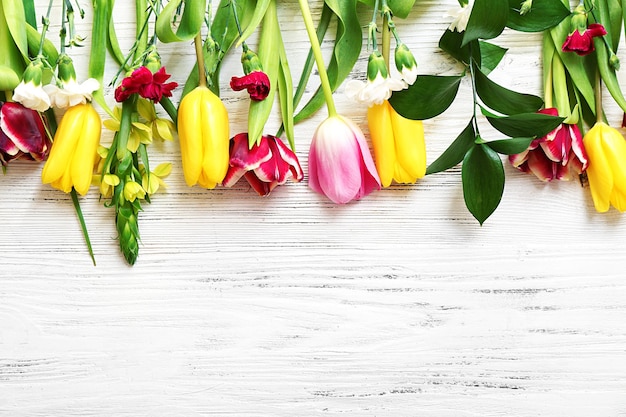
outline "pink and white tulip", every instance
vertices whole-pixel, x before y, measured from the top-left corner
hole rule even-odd
[[[364,135],[357,125],[346,118],[338,115],[328,118],[318,126],[313,138],[309,152],[309,186],[315,191],[326,196],[332,201],[338,204],[345,204],[354,199],[359,199],[372,192],[381,188],[380,180]]]

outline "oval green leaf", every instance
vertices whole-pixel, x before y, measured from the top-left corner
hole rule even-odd
[[[483,113],[491,125],[500,132],[510,137],[542,137],[558,127],[566,118],[537,113],[525,113],[504,117],[500,117],[490,114],[483,109]]]
[[[194,38],[199,32],[204,21],[206,6],[206,0],[185,0],[183,12],[176,32],[174,32],[171,24],[177,16],[182,0],[171,0],[163,9],[159,15],[156,22],[156,32],[158,37],[162,42],[166,43],[186,41]]]
[[[543,106],[543,101],[540,97],[513,91],[499,85],[488,78],[483,71],[474,64],[474,71],[476,91],[480,98],[486,106],[495,111],[507,115],[534,112]]]
[[[469,211],[478,221],[482,225],[487,218],[495,211],[499,204],[503,195],[505,180],[503,164],[498,154],[488,146],[481,144],[475,144],[466,154],[463,161],[462,172],[463,191],[465,203]]]
[[[509,11],[507,27],[518,31],[527,32],[540,32],[555,26],[558,24],[570,14],[570,10],[563,4],[562,0],[533,0],[532,5],[529,11],[522,15],[520,13],[520,7],[523,0],[509,0]]]
[[[486,145],[497,153],[507,155],[511,155],[520,153],[526,150],[534,138],[530,137],[517,137],[519,138],[514,138],[495,140],[483,143]]]
[[[423,120],[432,118],[444,112],[452,103],[457,94],[460,83],[463,76],[443,76],[419,75],[415,83],[404,90],[393,93],[389,101],[393,108],[401,115],[406,118],[414,120]]]
[[[463,46],[474,40],[481,39],[492,39],[501,34],[505,27],[508,19],[509,6],[507,2],[500,0],[475,0],[468,23],[463,36],[463,40],[461,46]]]

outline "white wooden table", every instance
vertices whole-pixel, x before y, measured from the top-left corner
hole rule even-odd
[[[118,250],[112,210],[103,207],[95,189],[81,201],[99,265],[91,265],[69,196],[40,183],[40,164],[14,162],[0,179],[0,396],[0,415],[5,416],[406,416],[532,416],[607,417],[626,416],[626,219],[614,210],[602,215],[594,211],[589,191],[576,182],[545,184],[506,165],[507,183],[501,206],[481,228],[464,207],[459,169],[427,177],[412,186],[393,186],[345,206],[336,206],[301,183],[282,186],[267,198],[259,198],[243,181],[231,189],[187,188],[183,179],[177,142],[151,147],[152,162],[174,162],[167,193],[156,195],[139,218],[142,241],[138,263],[128,268]],[[416,53],[422,74],[454,74],[460,68],[436,47],[446,23],[443,13],[457,2],[423,0],[408,20],[397,22],[403,39]],[[515,90],[541,94],[539,36],[506,31],[495,43],[512,48],[492,77]],[[429,163],[435,159],[466,124],[471,110],[468,85],[463,83],[460,97],[446,113],[425,123]],[[309,44],[295,2],[280,2],[294,77],[298,76]],[[165,66],[182,83],[193,64],[192,44],[161,47]],[[222,89],[234,132],[245,131],[247,103],[244,95]],[[316,125],[326,116],[325,110],[296,127],[298,154],[306,173],[308,146]],[[128,47],[134,31],[131,2],[117,2],[115,16],[122,45]],[[340,90],[335,95],[339,111],[366,128],[365,110],[351,103]],[[222,79],[240,71],[237,53],[228,58]],[[606,98],[607,114],[614,127],[621,123],[621,112]],[[87,47],[75,54],[79,76],[86,74]],[[353,77],[363,77],[367,55],[364,51]],[[88,31],[92,8],[86,4],[86,22],[79,22],[79,31]],[[267,130],[274,132],[279,121],[273,116]],[[112,77],[116,67],[109,65],[107,76]]]

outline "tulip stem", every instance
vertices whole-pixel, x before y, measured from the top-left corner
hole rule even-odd
[[[206,71],[204,63],[204,57],[202,43],[202,38],[199,32],[194,39],[194,43],[197,62],[198,66],[199,80],[199,86],[203,87],[207,87],[206,75]]]
[[[76,191],[73,187],[70,193],[75,210],[80,223],[81,229],[86,242],[87,247],[94,266],[96,266],[96,262],[93,250],[88,231],[80,205],[77,195]]]
[[[603,122],[603,117],[602,92],[601,77],[599,71],[596,71],[595,89],[596,113],[596,122]]]
[[[299,0],[300,7],[309,39],[311,44],[311,48],[313,52],[320,77],[322,87],[328,111],[330,117],[335,117],[337,113],[334,101],[333,102],[332,91],[322,54],[320,43],[318,40],[312,18],[310,9],[307,0]]]

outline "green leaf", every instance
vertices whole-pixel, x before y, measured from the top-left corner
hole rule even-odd
[[[475,44],[470,44],[462,46],[463,36],[464,32],[450,31],[448,28],[441,37],[438,44],[441,49],[446,52],[454,58],[469,65],[471,50],[470,46]]]
[[[463,46],[474,40],[481,39],[491,39],[496,37],[501,34],[505,27],[508,17],[508,3],[502,0],[475,0],[467,26],[464,33],[462,44]]]
[[[603,25],[607,33],[604,38],[608,41],[614,51],[616,51],[620,40],[622,20],[622,8],[620,0],[596,0],[595,5],[597,12],[591,15],[590,23],[599,23]],[[598,20],[593,19],[594,17]]]
[[[262,21],[271,0],[259,0],[256,6],[250,22],[243,31],[237,43],[237,46],[240,46],[256,29]]]
[[[414,120],[423,120],[432,118],[444,112],[452,103],[458,91],[459,86],[463,76],[442,76],[420,75],[414,84],[410,86],[405,90],[394,92],[389,100],[393,108],[401,115],[406,118]]]
[[[495,210],[499,204],[503,195],[505,180],[503,164],[498,154],[488,146],[481,144],[476,144],[467,153],[464,158],[462,168],[462,176],[464,200],[468,209],[481,225]]]
[[[357,0],[325,0],[326,5],[332,10],[337,17],[337,30],[336,39],[332,55],[328,65],[327,72],[332,91],[335,91],[350,73],[358,59],[361,51],[362,41],[362,31],[357,12],[356,7]],[[321,86],[294,118],[294,123],[297,123],[311,116],[323,106],[325,102],[325,100]]]
[[[184,0],[184,8],[176,32],[173,31],[172,22],[177,20],[179,10],[182,0],[170,0],[158,16],[155,29],[158,39],[165,43],[178,42],[191,40],[199,33],[204,21],[206,6],[206,0]]]
[[[451,168],[461,162],[466,154],[473,145],[476,137],[472,121],[470,121],[468,125],[446,150],[432,163],[428,167],[426,171],[426,175],[432,174],[444,171]]]
[[[251,100],[248,115],[248,137],[250,147],[261,141],[265,125],[269,117],[273,106],[276,93],[280,59],[277,59],[277,52],[282,44],[281,33],[277,14],[276,1],[272,0],[269,5],[265,14],[259,42],[258,55],[264,70],[270,81],[270,91],[268,96],[264,100],[260,101]]]
[[[507,155],[511,155],[520,153],[526,150],[529,146],[533,139],[532,137],[517,137],[515,138],[503,139],[484,142],[484,145],[486,145],[493,150],[498,153]]]
[[[34,0],[23,0],[23,4],[24,8],[26,21],[29,25],[35,29],[37,29],[37,17],[34,2]]]
[[[508,49],[490,43],[485,41],[479,41],[480,49],[481,63],[481,67],[485,74],[489,74],[492,70],[496,68],[506,53]]]
[[[280,61],[278,77],[278,90],[282,121],[284,130],[290,145],[291,149],[295,151],[295,136],[293,118],[294,107],[293,100],[293,83],[291,73],[288,62],[287,56],[282,38],[280,36],[279,57]]]
[[[603,82],[613,98],[623,111],[626,112],[626,101],[620,87],[615,71],[610,66],[608,52],[606,46],[601,38],[597,37],[593,39],[598,62],[598,69]]]
[[[25,11],[23,2],[14,0],[10,1],[2,0],[2,6],[8,29],[15,44],[22,55],[25,62],[29,62],[28,45],[26,29],[24,23],[26,19]]]
[[[566,119],[563,117],[559,117],[538,113],[522,113],[505,117],[500,117],[487,112],[483,108],[483,113],[491,125],[500,132],[511,137],[541,137],[546,135],[550,132],[558,127]]]
[[[392,11],[393,15],[400,18],[404,18],[408,17],[409,13],[415,4],[416,0],[388,0],[388,5]],[[359,0],[359,1],[372,7],[374,6],[375,0]]]
[[[520,14],[520,7],[523,0],[509,0],[509,12],[507,26],[512,29],[524,32],[540,32],[555,26],[565,18],[570,15],[570,10],[563,4],[562,0],[533,0],[531,9],[523,15]]]
[[[499,85],[488,78],[481,69],[474,64],[474,72],[476,91],[480,98],[486,106],[495,111],[507,115],[533,112],[539,109],[543,105],[543,101],[540,97],[528,94],[521,93],[510,90]]]

